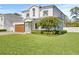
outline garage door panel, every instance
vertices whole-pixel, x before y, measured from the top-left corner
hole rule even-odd
[[[15,26],[15,32],[24,32],[24,24],[18,24],[16,25]]]

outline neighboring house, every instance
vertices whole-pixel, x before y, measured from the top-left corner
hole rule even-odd
[[[44,29],[42,28],[37,26],[37,22],[39,21],[39,18],[50,16],[58,17],[62,19],[62,20],[58,28],[56,29],[62,30],[63,28],[64,21],[65,17],[65,14],[58,9],[55,5],[45,6],[37,6],[35,5],[31,7],[25,11],[23,11],[26,15],[26,16],[25,20],[29,19],[32,20],[32,30],[40,29]]]
[[[3,14],[1,15],[0,16],[0,29],[7,29],[7,31],[13,31],[14,30],[13,23],[18,22],[23,22],[23,18],[20,16],[12,14]]]

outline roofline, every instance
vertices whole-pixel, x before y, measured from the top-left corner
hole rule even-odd
[[[40,6],[34,5],[32,6],[28,9],[28,10],[34,6],[38,7]]]
[[[64,16],[66,16],[58,7],[54,5],[54,7],[56,7],[60,12],[64,14]]]
[[[52,5],[52,6],[57,8],[60,12],[64,14],[65,15],[63,16],[68,16],[66,15],[55,5]],[[32,6],[25,11],[24,12],[24,13],[28,10],[32,8],[34,6],[39,7],[40,5],[39,6],[35,5]],[[42,7],[42,6],[41,5],[41,7]]]
[[[32,6],[27,9],[27,10],[21,12],[25,13],[26,11],[30,9],[34,6],[38,7],[40,7],[36,5],[32,5]]]

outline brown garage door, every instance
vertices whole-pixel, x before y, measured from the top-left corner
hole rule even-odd
[[[16,25],[15,26],[15,32],[24,32],[24,24],[18,24]]]

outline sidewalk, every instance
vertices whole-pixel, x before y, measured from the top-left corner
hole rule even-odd
[[[0,32],[0,35],[5,35],[16,34],[24,34],[26,33],[16,32]]]

